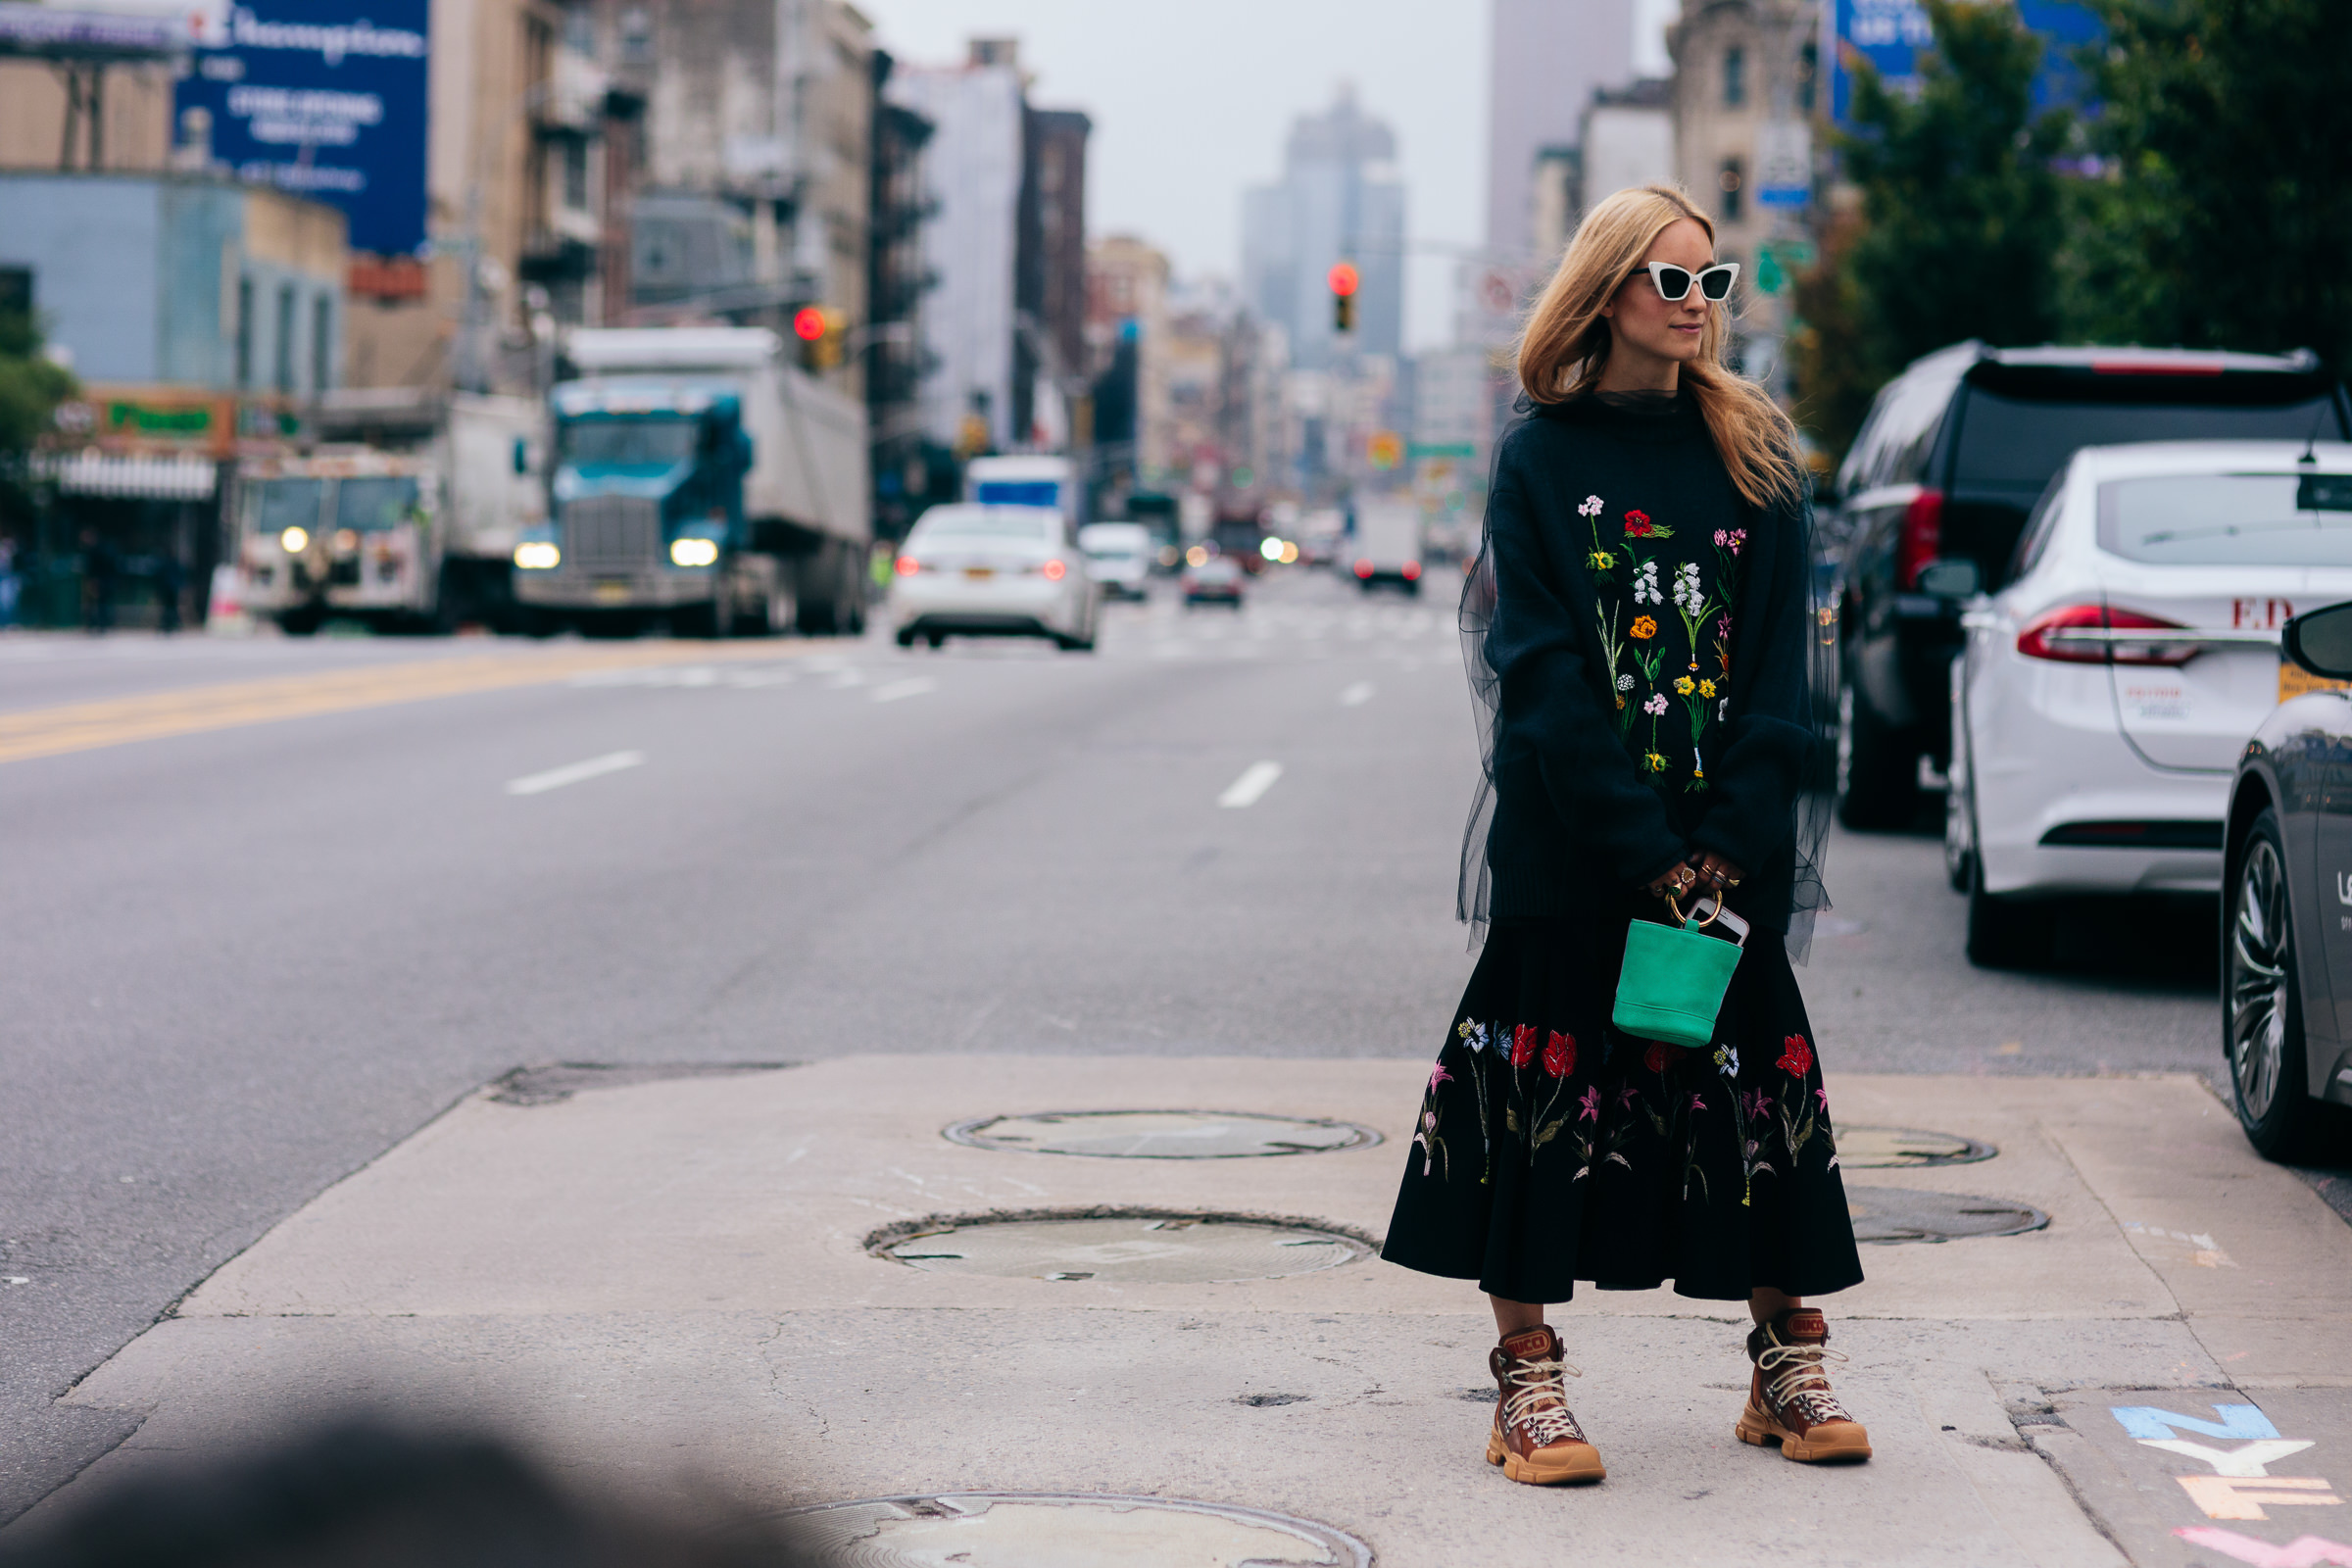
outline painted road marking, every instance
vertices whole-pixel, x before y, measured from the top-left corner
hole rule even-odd
[[[652,644],[618,648],[536,650],[442,659],[211,685],[0,714],[0,763],[181,735],[494,690],[562,682],[591,671],[671,663],[793,657],[792,648],[747,643],[739,651],[692,645]]]
[[[889,703],[925,694],[937,689],[937,683],[933,678],[917,676],[888,683],[874,689],[871,700],[876,703]]]
[[[2315,1446],[2313,1440],[2262,1440],[2248,1443],[2233,1450],[2224,1450],[2182,1439],[2157,1440],[2141,1439],[2141,1446],[2179,1454],[2210,1465],[2217,1475],[2239,1478],[2263,1478],[2268,1476],[2267,1464]]]
[[[1223,808],[1242,808],[1254,805],[1284,773],[1280,763],[1268,760],[1251,763],[1218,798],[1216,804]]]
[[[2276,1545],[2217,1526],[2176,1528],[2173,1535],[2195,1544],[2259,1568],[2352,1568],[2352,1546],[2311,1535],[2301,1536],[2283,1545]]]
[[[1347,688],[1340,694],[1339,701],[1342,706],[1350,708],[1362,706],[1374,696],[1376,688],[1371,682],[1358,682]]]
[[[613,753],[509,781],[505,787],[507,794],[517,796],[534,795],[641,765],[647,760],[644,753],[633,751]]]
[[[2253,1479],[2223,1476],[2186,1476],[2175,1478],[2210,1519],[2266,1521],[2265,1505],[2340,1505],[2343,1499],[2332,1494],[2329,1482],[2322,1478],[2271,1478]]]

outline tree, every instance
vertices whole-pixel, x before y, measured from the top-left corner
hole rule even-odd
[[[1859,211],[1834,211],[1821,229],[1821,248],[1817,263],[1794,277],[1789,346],[1795,417],[1823,453],[1834,461],[1839,458],[1857,433],[1881,382],[1865,365],[1851,254],[1863,227]]]
[[[1848,175],[1861,188],[1865,225],[1849,253],[1860,372],[1873,387],[1924,353],[1973,336],[2005,346],[2049,341],[2060,327],[2058,255],[2066,234],[2059,174],[2051,167],[2073,137],[2073,117],[2062,110],[2034,115],[2031,90],[2043,54],[2041,41],[2022,25],[2013,7],[1994,0],[1924,0],[1933,26],[1934,48],[1921,56],[1919,92],[1911,98],[1890,90],[1864,62],[1856,66],[1852,104],[1856,131],[1841,139]]]
[[[29,449],[36,437],[53,427],[56,407],[75,393],[73,375],[43,356],[41,335],[28,311],[0,307],[0,462],[12,461]]]
[[[2092,0],[2107,31],[2107,46],[2086,62],[2102,106],[2093,133],[2114,173],[2085,192],[2083,274],[2068,289],[2072,314],[2109,337],[2259,351],[2313,347],[2340,370],[2352,358],[2352,5],[2342,0]]]

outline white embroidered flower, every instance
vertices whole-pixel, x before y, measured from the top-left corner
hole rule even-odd
[[[1705,607],[1704,595],[1699,582],[1698,569],[1695,564],[1687,563],[1678,568],[1673,596],[1678,609],[1692,615],[1700,613]]]
[[[1642,705],[1642,710],[1655,716],[1664,715],[1668,707],[1668,700],[1662,692],[1654,695]]]
[[[1726,1076],[1737,1078],[1740,1069],[1739,1054],[1736,1048],[1727,1045],[1718,1049],[1714,1055],[1714,1062]]]
[[[1656,579],[1656,564],[1652,562],[1643,563],[1634,582],[1634,595],[1637,605],[1647,604],[1662,604],[1664,601]]]
[[[1578,509],[1580,514],[1589,517],[1597,516],[1603,509],[1603,502],[1597,495],[1592,495]]]
[[[1717,717],[1720,722],[1728,716],[1728,697],[1718,701],[1718,710]]]
[[[1619,676],[1616,682],[1616,689],[1621,692],[1633,689],[1635,682],[1634,676],[1628,673]]]

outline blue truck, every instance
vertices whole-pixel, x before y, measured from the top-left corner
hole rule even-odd
[[[863,629],[866,562],[871,546],[865,421],[862,406],[785,364],[779,336],[763,328],[575,329],[564,350],[578,376],[556,384],[550,395],[554,444],[548,518],[517,541],[514,552],[515,600],[537,630],[568,625],[612,635],[659,628],[689,636],[760,635],[793,628],[808,634],[856,634]]]

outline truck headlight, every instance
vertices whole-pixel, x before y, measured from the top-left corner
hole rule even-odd
[[[310,539],[308,531],[299,526],[289,526],[283,530],[279,537],[281,548],[289,555],[299,555],[307,549]]]
[[[556,544],[548,542],[526,542],[515,546],[513,558],[515,566],[524,569],[550,569],[560,565],[562,552]]]
[[[718,557],[718,546],[715,541],[699,538],[681,538],[672,542],[669,548],[669,556],[674,565],[685,567],[701,567],[714,564]]]

